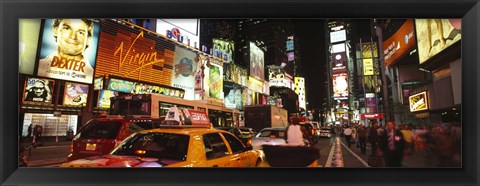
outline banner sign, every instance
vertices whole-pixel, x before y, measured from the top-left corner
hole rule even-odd
[[[54,81],[52,80],[36,78],[27,78],[24,87],[23,102],[28,102],[47,103],[51,103],[52,101],[53,89],[54,85]]]
[[[389,38],[383,42],[383,50],[385,57],[385,66],[389,67],[395,64],[398,59],[409,52],[415,47],[416,42],[415,44],[414,25],[412,19],[407,19],[407,21]]]
[[[362,74],[366,76],[369,75],[374,75],[374,67],[373,62],[371,58],[367,58],[366,60],[364,57],[363,62],[363,67],[364,73]]]
[[[37,75],[39,76],[70,81],[92,84],[94,75],[94,71],[97,53],[97,47],[99,32],[99,25],[97,20],[85,19],[46,19],[43,28],[43,32],[38,63]]]
[[[157,19],[156,28],[157,33],[162,35],[177,42],[182,43],[191,47],[199,48],[200,40],[200,19]]]
[[[380,113],[373,113],[371,114],[360,114],[360,119],[380,119],[384,118],[384,114]]]
[[[175,52],[175,46],[172,42],[165,39],[154,34],[125,25],[119,24],[115,21],[108,19],[102,20],[101,36],[99,42],[97,61],[97,65],[95,71],[95,76],[112,75],[123,77],[137,81],[146,82],[161,85],[170,86],[172,82],[172,78]]]
[[[88,85],[66,82],[65,85],[64,97],[63,101],[63,105],[65,105],[86,106],[88,95]]]
[[[409,99],[410,111],[413,112],[425,110],[429,109],[428,108],[428,103],[427,96],[426,92],[422,92],[411,96],[409,96]]]
[[[234,44],[233,42],[229,42],[224,40],[217,39],[213,39],[213,46],[212,51],[213,49],[213,55],[220,58],[224,60],[228,63],[232,63],[233,62]]]
[[[461,34],[462,28],[461,19],[415,19],[416,32],[417,36],[417,41],[419,60],[421,64],[450,46],[455,43],[461,40]]]
[[[190,100],[194,100],[195,72],[199,71],[198,65],[194,60],[196,53],[185,49],[181,47],[175,46],[175,53],[173,73],[172,81],[171,86],[182,89],[185,91],[184,99]]]
[[[121,92],[125,93],[142,94],[159,94],[174,97],[183,98],[186,91],[182,90],[174,89],[166,87],[154,85],[144,84],[146,83],[135,82],[113,78],[109,78],[109,81],[107,85],[107,89],[109,90]]]

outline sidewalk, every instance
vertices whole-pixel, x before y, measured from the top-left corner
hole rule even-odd
[[[40,140],[38,140],[36,141],[37,147],[54,146],[67,146],[71,144],[71,140],[67,140],[65,136],[62,136],[58,137],[58,143],[56,137],[41,137]],[[18,146],[21,147],[25,147],[31,144],[32,144],[32,138],[24,138],[20,145]]]
[[[428,168],[432,166],[430,166],[426,164],[426,159],[427,157],[419,153],[414,152],[410,155],[406,156],[405,155],[402,163],[402,167],[409,168]],[[371,145],[367,141],[366,149],[366,153],[365,155],[360,152],[360,148],[356,148],[356,144],[351,144],[351,145],[350,149],[358,155],[365,161],[367,161],[371,150]],[[346,140],[342,137],[341,139],[344,144],[346,144]]]

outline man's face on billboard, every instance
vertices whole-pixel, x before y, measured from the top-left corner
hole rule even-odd
[[[35,95],[39,97],[43,95],[43,93],[45,90],[44,84],[40,82],[36,82],[33,88],[35,93]]]
[[[54,28],[54,34],[57,38],[57,42],[59,47],[59,54],[63,55],[76,56],[81,55],[84,51],[90,39],[88,35],[88,26],[85,22],[80,19],[63,19],[58,26]]]

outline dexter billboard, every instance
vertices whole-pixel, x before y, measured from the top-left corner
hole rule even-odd
[[[450,46],[455,43],[461,40],[461,19],[416,19],[415,22],[416,27],[417,41],[419,56],[419,60],[420,64],[421,64]]]
[[[93,83],[94,71],[96,59],[99,30],[99,25],[97,20],[85,19],[46,19],[43,28],[43,32],[37,70],[37,75],[44,77],[91,84]]]
[[[409,96],[409,101],[410,111],[413,112],[425,110],[429,109],[428,108],[428,103],[427,94],[426,92],[422,92],[411,96]]]
[[[252,42],[250,42],[250,76],[251,76],[261,81],[264,81],[264,52]]]
[[[385,58],[385,65],[389,67],[393,65],[403,56],[411,51],[415,46],[415,37],[413,19],[407,19],[405,23],[389,38],[383,42],[383,50]]]

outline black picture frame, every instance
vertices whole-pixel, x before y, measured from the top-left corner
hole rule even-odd
[[[96,1],[61,0],[21,0],[13,1],[1,0],[0,5],[1,18],[0,53],[1,86],[0,107],[0,151],[0,184],[5,185],[155,185],[274,185],[403,185],[409,184],[422,185],[479,185],[478,141],[479,127],[478,77],[479,47],[479,25],[480,5],[477,0],[393,0],[389,1],[377,0],[294,1],[280,0],[225,0],[203,0],[193,1],[189,0],[163,1],[146,0],[140,1],[131,0],[125,1],[100,0]],[[210,169],[206,168],[171,169],[123,169],[89,168],[68,169],[52,168],[17,168],[19,95],[18,82],[18,18],[55,18],[57,17],[86,18],[148,18],[152,17],[171,18],[318,18],[452,18],[462,18],[462,75],[462,121],[463,127],[462,152],[463,168],[390,169],[386,168],[355,169],[349,168],[322,169],[272,168],[261,169],[231,168]],[[319,29],[313,25],[311,29]]]

